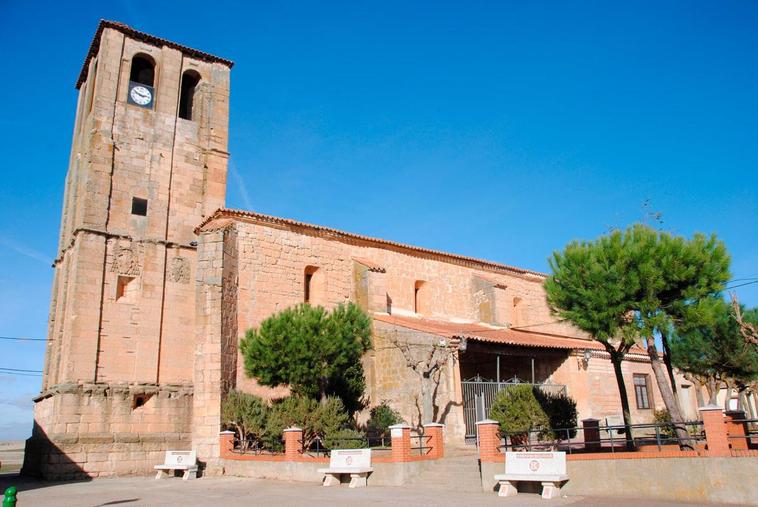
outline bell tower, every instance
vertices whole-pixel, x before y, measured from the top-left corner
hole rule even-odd
[[[42,392],[36,400],[34,440],[54,443],[92,433],[157,431],[182,435],[189,434],[193,364],[195,344],[195,227],[207,216],[224,205],[226,188],[229,96],[231,61],[141,32],[118,22],[100,21],[76,84],[79,94],[69,166],[66,178],[58,254],[56,259]],[[32,471],[32,462],[24,468]]]

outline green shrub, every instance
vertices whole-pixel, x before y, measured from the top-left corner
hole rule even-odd
[[[554,430],[563,430],[555,432],[554,438],[563,439],[572,438],[576,437],[577,415],[576,402],[568,396],[562,393],[555,393],[547,392],[535,387],[534,394],[538,402],[546,414],[549,420],[549,427]],[[567,435],[566,429],[570,429]]]
[[[326,434],[322,440],[323,445],[328,449],[355,449],[368,447],[368,443],[363,432],[351,429],[344,429]]]
[[[370,418],[367,424],[367,432],[373,436],[386,437],[389,433],[389,426],[403,422],[402,418],[398,412],[389,406],[387,401],[382,401],[380,405],[372,408],[370,412]]]
[[[347,413],[342,402],[339,398],[327,398],[324,404],[309,398],[297,396],[292,396],[278,401],[273,404],[268,420],[267,431],[269,438],[266,442],[275,449],[281,448],[281,436],[284,429],[293,426],[297,426],[303,430],[303,448],[308,449],[316,437],[323,437],[327,434],[333,434],[350,426],[350,418]]]
[[[514,445],[522,445],[527,441],[529,432],[537,429],[542,430],[537,434],[540,440],[548,439],[552,436],[549,431],[549,418],[537,400],[531,385],[515,385],[499,391],[495,397],[490,412],[490,416],[499,422],[500,430],[506,434]]]
[[[248,446],[249,440],[260,442],[266,437],[268,420],[270,410],[263,400],[256,396],[232,389],[222,401],[221,409],[222,425],[235,431],[240,442],[240,448],[244,451]]]
[[[669,438],[673,438],[675,435],[675,426],[673,425],[671,416],[668,410],[664,409],[659,410],[655,410],[654,414],[653,423],[656,424],[661,424],[661,436]]]

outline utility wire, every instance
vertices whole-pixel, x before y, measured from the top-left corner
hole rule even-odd
[[[46,339],[42,338],[34,338],[14,337],[8,337],[0,336],[0,340],[4,340],[23,341],[47,341]]]
[[[724,289],[731,289],[744,286],[758,283],[758,280],[753,280],[755,281],[746,282],[741,284],[730,286],[728,286]]]
[[[34,373],[42,373],[42,370],[38,370],[20,369],[12,368],[0,367],[0,370],[5,370],[17,372]]]

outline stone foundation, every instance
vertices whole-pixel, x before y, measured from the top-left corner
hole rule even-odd
[[[35,398],[35,423],[32,437],[27,440],[25,460],[21,473],[53,480],[62,480],[149,473],[153,471],[153,466],[162,462],[165,450],[191,449],[190,427],[193,394],[192,387],[177,385],[133,384],[62,384]]]

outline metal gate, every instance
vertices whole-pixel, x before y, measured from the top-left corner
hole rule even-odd
[[[514,377],[503,382],[498,382],[484,379],[478,377],[462,381],[463,408],[466,433],[466,443],[476,444],[476,422],[488,418],[492,404],[497,393],[501,390],[517,385],[533,385],[546,392],[566,394],[566,386],[561,384],[533,384]]]

